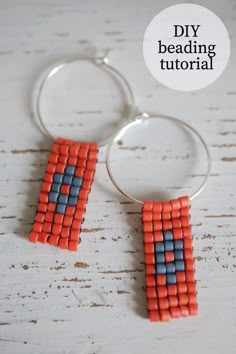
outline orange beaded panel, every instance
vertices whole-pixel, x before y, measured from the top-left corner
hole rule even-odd
[[[163,321],[168,321],[172,318],[185,317],[191,315],[196,315],[198,310],[196,295],[196,285],[194,277],[194,263],[192,245],[192,235],[189,212],[190,202],[189,197],[183,197],[167,202],[152,202],[148,201],[144,202],[142,217],[143,223],[145,260],[146,274],[146,287],[147,303],[150,320],[154,322]]]
[[[42,243],[48,243],[55,246],[72,251],[76,251],[78,247],[81,225],[83,221],[88,195],[90,191],[94,176],[97,159],[98,147],[96,143],[81,143],[58,138],[54,144],[49,159],[40,193],[38,206],[32,231],[29,236],[29,241],[35,243],[38,241]]]

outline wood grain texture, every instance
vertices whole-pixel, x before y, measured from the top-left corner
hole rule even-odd
[[[196,1],[218,14],[227,26],[231,40],[231,56],[229,64],[224,73],[215,83],[206,89],[190,93],[175,92],[165,88],[152,78],[146,68],[142,56],[142,41],[145,28],[156,13],[177,1],[130,0],[118,2],[114,0],[88,1],[62,0],[54,1],[0,0],[0,7],[0,164],[1,168],[0,211],[0,285],[0,353],[67,353],[101,354],[184,353],[230,354],[236,351],[235,337],[236,329],[236,240],[235,178],[236,174],[236,96],[235,73],[236,41],[236,0],[220,1]],[[211,177],[206,190],[194,202],[191,210],[198,286],[199,316],[163,324],[153,324],[148,322],[145,304],[142,229],[140,218],[140,207],[125,200],[113,187],[106,173],[104,164],[105,148],[100,151],[95,183],[91,193],[82,234],[82,242],[78,253],[70,253],[50,246],[29,244],[27,237],[32,225],[39,190],[51,144],[38,130],[33,120],[30,105],[30,96],[36,77],[48,64],[65,56],[85,54],[94,55],[110,48],[109,57],[114,66],[126,75],[133,87],[138,105],[144,110],[180,117],[195,126],[206,138],[210,146],[213,162]]]

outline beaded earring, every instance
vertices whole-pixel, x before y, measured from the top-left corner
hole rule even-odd
[[[94,178],[95,171],[98,153],[98,148],[103,146],[107,143],[105,139],[100,139],[96,142],[91,143],[81,142],[55,137],[47,127],[44,120],[41,110],[42,93],[48,80],[69,63],[75,63],[83,61],[87,61],[94,65],[104,68],[118,80],[123,83],[123,89],[126,88],[125,93],[129,95],[130,101],[130,114],[134,104],[133,94],[129,84],[122,74],[110,65],[107,57],[102,58],[88,59],[69,59],[53,65],[44,75],[39,85],[36,97],[34,113],[42,129],[48,137],[52,138],[54,142],[46,170],[41,188],[37,210],[32,230],[29,236],[29,241],[34,243],[39,242],[46,244],[47,243],[65,249],[72,251],[77,251],[80,238],[81,225],[83,221],[88,197]]]
[[[192,243],[192,232],[189,213],[190,201],[200,194],[204,187],[210,174],[211,164],[210,152],[206,143],[200,134],[192,127],[186,123],[178,119],[164,116],[152,116],[145,113],[138,115],[118,132],[108,146],[106,160],[106,167],[111,180],[116,188],[127,198],[133,202],[142,205],[142,214],[144,245],[144,257],[146,277],[146,286],[147,306],[149,313],[149,320],[155,322],[164,321],[168,321],[172,318],[191,316],[196,315],[198,311],[196,286],[194,272],[194,263]],[[114,177],[111,167],[111,151],[114,143],[118,143],[129,129],[150,119],[159,119],[161,118],[166,119],[178,124],[191,131],[201,142],[207,156],[207,170],[203,182],[194,194],[163,202],[147,201],[142,201],[135,198],[123,190]]]

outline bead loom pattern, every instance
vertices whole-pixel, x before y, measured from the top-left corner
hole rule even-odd
[[[189,214],[190,201],[188,197],[181,197],[181,198],[162,203],[146,201],[143,206],[142,220],[143,220],[144,243],[146,278],[146,286],[147,304],[149,312],[149,318],[151,322],[168,321],[172,318],[185,317],[191,315],[196,315],[198,310],[196,295],[196,284],[194,274],[194,263],[192,245],[192,233],[190,225]]]
[[[97,143],[81,143],[58,138],[54,144],[49,159],[40,193],[38,206],[32,231],[29,236],[29,241],[35,243],[38,241],[42,243],[48,243],[55,246],[72,251],[76,251],[78,247],[81,225],[83,221],[88,197],[94,177],[97,159],[98,147]]]

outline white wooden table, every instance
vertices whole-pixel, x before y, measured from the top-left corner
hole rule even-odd
[[[236,315],[236,212],[235,208],[236,146],[236,87],[235,83],[236,33],[236,0],[198,2],[208,7],[219,15],[227,27],[231,38],[231,59],[223,75],[212,85],[206,89],[191,93],[174,92],[162,86],[151,77],[144,64],[142,54],[142,41],[145,28],[155,14],[176,1],[134,0],[119,2],[113,0],[93,1],[58,0],[22,1],[0,0],[0,163],[1,167],[0,214],[0,287],[0,353],[79,353],[126,354],[158,353],[194,354],[201,352],[209,354],[235,353]],[[213,160],[213,168],[207,189],[195,200],[191,211],[193,228],[198,288],[199,316],[160,324],[153,324],[148,321],[145,306],[143,248],[139,206],[128,202],[113,187],[108,178],[104,164],[105,149],[101,149],[94,186],[90,198],[82,233],[82,242],[78,253],[67,252],[50,246],[30,244],[27,240],[37,205],[37,197],[52,143],[36,128],[30,106],[30,96],[35,79],[43,68],[62,57],[84,53],[92,55],[107,48],[111,49],[109,56],[114,66],[124,74],[133,86],[137,102],[142,109],[180,117],[193,125],[202,133],[209,143]]]

